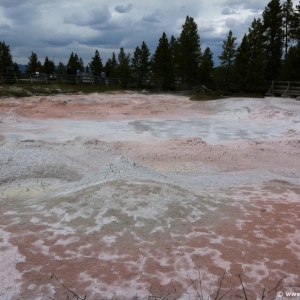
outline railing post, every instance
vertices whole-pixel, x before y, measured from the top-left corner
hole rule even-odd
[[[282,93],[282,97],[289,97],[290,93],[290,81],[288,81],[288,85],[284,93],[283,95]]]
[[[271,94],[274,95],[274,80],[272,80],[271,90]]]
[[[270,96],[270,95],[274,96],[274,81],[272,80],[271,86],[266,95]]]

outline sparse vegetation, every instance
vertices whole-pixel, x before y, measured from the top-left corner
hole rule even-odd
[[[236,93],[225,91],[211,91],[213,92],[201,93],[197,93],[190,96],[190,100],[197,101],[204,101],[215,100],[232,97],[241,97],[258,98],[262,98],[264,97],[263,94],[255,93],[248,93],[240,92]]]
[[[119,90],[121,89],[120,85],[110,85],[108,86],[103,84],[101,85],[96,85],[84,84],[78,85],[74,84],[58,83],[46,85],[47,84],[39,84],[24,83],[20,84],[0,84],[0,97],[27,97],[33,95],[48,95],[70,93],[99,93]]]
[[[231,300],[230,293],[234,290],[231,288],[223,288],[223,283],[225,278],[226,272],[223,273],[222,277],[220,277],[218,285],[213,288],[211,283],[208,291],[205,291],[202,281],[203,280],[199,269],[198,271],[199,275],[195,280],[189,277],[190,283],[187,287],[187,291],[191,286],[195,293],[196,299],[203,300],[217,300],[226,299],[227,295]],[[153,285],[151,284],[148,297],[145,299],[150,300],[174,300],[183,296],[178,294],[176,288],[175,288],[170,291],[165,295],[153,295],[152,292]],[[73,290],[69,289],[53,272],[50,277],[49,281],[56,280],[66,291],[66,299],[88,300],[87,295],[80,296]],[[263,288],[261,300],[265,300],[268,295],[274,297],[286,277],[284,276],[279,279],[276,285],[269,290]],[[239,299],[249,300],[247,290],[244,285],[241,275],[237,274],[239,280],[243,295],[239,295]],[[58,299],[47,296],[48,298],[54,300]],[[133,299],[142,299],[137,296]],[[103,298],[98,298],[100,300]]]

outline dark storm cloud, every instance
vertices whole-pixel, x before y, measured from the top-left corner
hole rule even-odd
[[[23,25],[29,24],[36,21],[40,19],[40,17],[39,6],[35,5],[32,3],[25,1],[17,1],[19,2],[14,5],[7,5],[3,6],[3,13],[6,18],[10,20],[13,24],[18,25],[25,26]]]
[[[7,24],[0,24],[0,31],[4,30],[3,31],[5,30],[6,31],[12,28]]]
[[[119,13],[126,13],[130,12],[132,8],[132,4],[128,4],[127,6],[122,5],[118,5],[115,7],[115,11]]]
[[[112,33],[108,31],[101,34],[91,37],[85,37],[83,36],[78,39],[78,43],[82,45],[87,45],[93,47],[100,47],[109,48],[115,46],[120,47],[121,43],[124,38],[124,32],[120,31],[121,32],[114,32],[114,34],[110,34]]]
[[[26,0],[28,1],[24,0],[24,1],[17,0],[4,0],[0,2],[0,7],[6,8],[13,7],[21,6],[30,1]]]
[[[71,44],[76,40],[75,37],[68,37],[70,36],[55,34],[57,35],[48,35],[40,39],[41,43],[42,43],[47,46],[58,47],[65,47]]]

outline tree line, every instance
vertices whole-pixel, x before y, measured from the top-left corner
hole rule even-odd
[[[262,91],[267,81],[277,80],[300,81],[300,3],[294,7],[292,0],[287,0],[281,5],[279,0],[271,0],[265,8],[262,14],[262,18],[254,19],[247,33],[243,37],[241,43],[237,48],[236,39],[230,30],[227,38],[223,43],[223,51],[220,57],[221,66],[215,71],[215,82],[228,89],[234,85],[243,91]]]
[[[42,73],[50,74],[55,72],[62,74],[66,72],[76,74],[77,70],[91,72],[96,75],[104,71],[108,77],[115,77],[119,78],[123,86],[127,86],[129,82],[133,82],[141,88],[150,81],[162,89],[173,89],[175,81],[187,88],[203,85],[210,89],[221,89],[228,90],[237,89],[241,91],[252,92],[263,91],[268,80],[283,80],[300,81],[300,3],[294,7],[292,0],[287,0],[281,5],[279,0],[271,0],[265,8],[261,18],[254,19],[248,32],[244,35],[239,47],[231,29],[223,42],[221,55],[219,56],[220,66],[214,68],[213,55],[209,47],[201,50],[200,36],[196,23],[192,17],[187,16],[179,37],[168,37],[164,31],[152,56],[145,40],[141,45],[136,47],[133,54],[125,52],[122,47],[117,55],[113,52],[111,56],[104,65],[98,49],[86,67],[78,54],[72,52],[66,66],[61,61],[56,67],[53,61],[46,56],[43,65],[39,60],[36,53],[32,52],[25,71],[31,74],[38,67]],[[17,64],[12,61],[9,47],[4,42],[0,43],[0,64],[1,72],[18,72]]]

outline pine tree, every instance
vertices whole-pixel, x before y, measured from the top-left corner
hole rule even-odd
[[[236,42],[236,37],[233,37],[232,32],[231,30],[230,30],[226,40],[223,41],[223,45],[222,46],[223,50],[220,56],[219,57],[221,65],[223,69],[224,79],[224,83],[228,90],[229,89],[233,79],[233,75],[234,65],[236,54],[236,45],[235,40]]]
[[[202,62],[200,68],[200,82],[205,86],[210,89],[213,89],[214,87],[214,81],[213,77],[214,69],[213,54],[210,49],[211,48],[207,47],[204,52],[202,56]]]
[[[21,72],[17,63],[15,62],[14,62],[12,67],[12,71],[15,73],[21,73]]]
[[[182,27],[182,31],[178,40],[178,51],[176,59],[176,63],[178,66],[178,71],[183,83],[185,83],[189,86],[198,85],[199,68],[201,61],[201,56],[200,35],[198,34],[198,30],[197,25],[192,17],[187,16],[185,23]]]
[[[98,50],[96,50],[95,53],[94,57],[92,57],[92,61],[89,64],[89,66],[91,70],[94,74],[96,74],[100,75],[103,69],[102,59],[101,58]]]
[[[74,58],[74,53],[72,52],[70,56],[69,60],[67,64],[67,70],[68,74],[75,74],[77,69],[76,65],[75,56]]]
[[[151,65],[150,56],[151,54],[149,49],[145,42],[143,40],[141,47],[141,70],[140,75],[141,73],[141,87],[142,87],[144,80],[148,80],[149,78],[150,69]]]
[[[281,66],[281,62],[283,51],[283,45],[284,33],[282,28],[283,22],[282,6],[280,4],[280,0],[271,0],[268,4],[263,13],[263,27],[264,47],[266,51],[267,58],[266,73],[266,80],[276,80],[279,74]]]
[[[251,27],[249,30],[247,41],[248,41],[249,50],[249,58],[248,56],[249,61],[247,65],[247,76],[248,90],[251,92],[256,92],[260,91],[264,88],[265,84],[265,80],[264,80],[266,61],[266,56],[265,52],[263,48],[263,36],[262,23],[260,19],[254,19]]]
[[[174,73],[172,53],[172,49],[165,32],[163,32],[162,36],[159,40],[159,43],[151,60],[151,67],[153,79],[159,86],[166,88],[170,87],[174,80]]]
[[[65,74],[66,72],[66,66],[61,62],[59,62],[57,70],[58,75],[59,74]]]
[[[67,68],[71,71],[71,74],[76,74],[77,70],[83,71],[84,69],[84,67],[83,62],[81,58],[79,58],[77,54],[72,52],[70,56],[69,60],[67,64]]]
[[[143,86],[144,80],[148,77],[149,73],[150,65],[149,56],[150,58],[150,52],[148,47],[144,41],[143,40],[141,47],[136,47],[133,58],[132,57],[131,63],[132,75],[135,80],[140,88]]]
[[[112,67],[112,61],[110,57],[106,62],[104,66],[104,71],[106,75],[106,77],[110,77],[112,72],[111,73]]]
[[[42,72],[48,74],[53,74],[55,71],[55,66],[53,61],[51,60],[46,56],[43,67],[42,68]]]
[[[282,7],[283,19],[284,40],[285,55],[286,55],[292,39],[293,33],[293,28],[295,21],[295,15],[293,7],[293,2],[290,0],[286,0]]]
[[[116,77],[116,73],[117,63],[115,55],[115,54],[113,51],[112,58],[108,59],[104,67],[105,73],[106,73],[106,77]]]
[[[179,67],[178,63],[177,63],[179,59],[178,60],[179,54],[179,43],[178,39],[177,39],[172,35],[170,39],[170,46],[172,59],[172,63],[174,74],[174,79],[176,79],[180,78],[180,74]]]
[[[178,55],[179,48],[178,50],[179,43],[178,39],[177,39],[172,35],[170,39],[170,46],[172,54],[172,57],[174,61],[174,65],[175,63],[176,58]]]
[[[36,53],[32,52],[30,57],[28,57],[29,60],[27,65],[26,68],[26,73],[34,73],[36,69],[36,68],[41,69],[41,63],[38,59],[38,57]]]
[[[2,73],[6,73],[13,70],[13,66],[14,64],[12,60],[12,56],[10,52],[10,47],[7,45],[6,45],[4,41],[2,42],[0,42],[0,72]]]
[[[84,63],[82,58],[79,58],[79,68],[78,68],[82,73],[84,70]]]
[[[283,80],[294,81],[299,81],[300,75],[300,44],[298,43],[299,44],[295,46],[291,46],[288,51],[287,55],[286,55],[282,65],[281,79]]]
[[[298,43],[300,42],[300,4],[298,5],[296,5],[296,7],[294,11],[293,19],[292,20],[290,32],[291,32],[291,38]]]
[[[130,54],[126,54],[123,47],[122,46],[118,55],[118,59],[117,72],[117,76],[119,77],[121,84],[123,87],[127,87],[127,86],[130,81],[131,74],[130,73]]]
[[[134,53],[133,52],[133,57],[131,60],[131,71],[133,79],[138,86],[141,87],[140,77],[141,59],[141,49],[138,47],[136,47]]]
[[[117,61],[115,55],[115,53],[113,52],[111,60],[111,68],[110,73],[111,71],[111,76],[115,76],[117,67]]]
[[[248,71],[249,65],[248,67],[250,55],[250,49],[251,45],[249,45],[248,36],[245,34],[240,45],[237,49],[236,56],[234,71],[235,76],[235,80],[239,86],[242,91],[247,91],[248,75]]]

